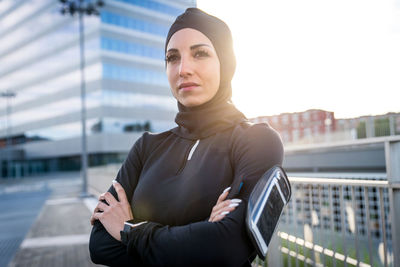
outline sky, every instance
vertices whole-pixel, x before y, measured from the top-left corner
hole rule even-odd
[[[335,112],[335,118],[347,118],[368,115],[384,114],[388,112],[400,112],[400,0],[249,0],[245,1],[225,0],[197,0],[197,6],[205,11],[222,19],[228,24],[232,31],[237,62],[236,72],[233,81],[233,103],[249,117],[279,114],[285,112],[297,112],[309,109],[322,109]]]

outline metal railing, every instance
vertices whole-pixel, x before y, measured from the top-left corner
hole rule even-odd
[[[390,215],[389,192],[390,188],[387,181],[356,180],[344,179],[327,179],[290,177],[293,192],[292,198],[281,219],[277,235],[279,237],[277,246],[281,253],[278,266],[304,266],[308,265],[319,266],[393,266],[393,257],[391,225],[388,219]]]
[[[300,177],[288,176],[292,186],[292,197],[281,217],[279,225],[269,246],[266,262],[257,259],[253,262],[253,266],[372,266],[400,266],[400,139],[384,139],[385,148],[386,178],[373,179],[372,173],[364,178],[360,178],[361,175],[351,175],[358,178],[350,179],[345,177],[327,178],[310,177]]]

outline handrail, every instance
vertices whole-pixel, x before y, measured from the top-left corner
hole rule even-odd
[[[299,145],[287,146],[285,148],[285,152],[293,152],[314,149],[322,149],[340,147],[346,147],[356,145],[369,145],[382,143],[383,144],[386,142],[400,142],[400,135],[396,135],[394,136],[388,136],[368,138],[354,140],[350,140],[326,143],[316,144]]]
[[[297,267],[300,262],[314,266],[325,266],[328,260],[335,264],[347,264],[359,266],[374,266],[378,265],[389,266],[391,262],[396,262],[397,241],[396,236],[398,230],[396,220],[390,219],[396,216],[396,205],[393,198],[394,193],[400,188],[400,182],[387,180],[355,179],[344,178],[308,177],[291,176],[289,173],[289,180],[292,185],[292,198],[282,216],[278,236],[269,253],[268,259],[268,265],[275,266],[283,266],[285,261],[290,266],[293,259]]]
[[[289,181],[296,184],[297,183],[303,183],[331,185],[335,185],[342,186],[340,185],[358,186],[386,188],[388,187],[393,188],[400,188],[400,184],[398,183],[394,184],[387,181],[377,180],[354,179],[327,178],[317,178],[297,177],[289,177]]]

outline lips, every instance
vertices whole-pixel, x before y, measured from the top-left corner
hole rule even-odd
[[[196,83],[190,82],[186,82],[188,83],[184,83],[180,84],[178,88],[181,90],[186,91],[192,90],[193,89],[198,86],[200,86]]]

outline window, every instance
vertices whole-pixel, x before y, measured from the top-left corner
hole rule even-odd
[[[106,78],[134,82],[142,83],[165,86],[169,84],[165,73],[160,71],[147,70],[131,67],[127,67],[115,65],[116,64],[103,63],[103,77]]]
[[[104,10],[101,14],[101,22],[111,24],[118,26],[131,29],[154,34],[163,36],[164,38],[167,34],[168,30],[167,26],[161,24],[157,24],[152,22],[142,21],[138,19],[125,16],[112,13]]]
[[[117,0],[117,1],[142,7],[148,9],[155,11],[161,12],[162,13],[166,13],[171,15],[176,16],[183,12],[185,10],[183,10],[166,5],[155,1],[147,0]]]

